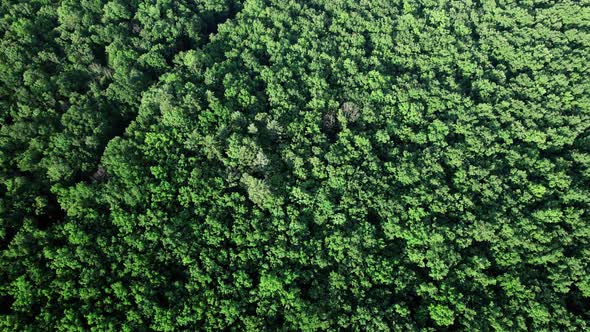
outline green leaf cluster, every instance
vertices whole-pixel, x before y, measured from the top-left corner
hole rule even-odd
[[[4,0],[0,5],[0,327],[4,331],[174,331],[178,330],[281,331],[581,331],[590,328],[590,2],[584,1],[288,0],[82,0]]]

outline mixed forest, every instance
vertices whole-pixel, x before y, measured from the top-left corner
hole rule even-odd
[[[590,327],[590,0],[1,0],[0,5],[0,331],[589,331]]]

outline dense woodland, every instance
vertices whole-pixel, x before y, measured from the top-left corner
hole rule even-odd
[[[590,329],[590,1],[550,0],[305,0],[1,0],[0,9],[0,331],[337,331],[580,331]]]

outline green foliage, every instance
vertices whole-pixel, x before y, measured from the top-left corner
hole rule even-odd
[[[489,331],[578,331],[590,328],[590,78],[590,4],[586,1],[402,1],[156,0],[5,1],[0,6],[0,329],[8,331],[85,330],[107,331],[246,330]]]

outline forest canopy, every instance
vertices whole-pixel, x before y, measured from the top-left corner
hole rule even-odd
[[[590,329],[590,0],[396,0],[2,0],[0,12],[0,330],[5,331],[489,331],[580,331]]]

